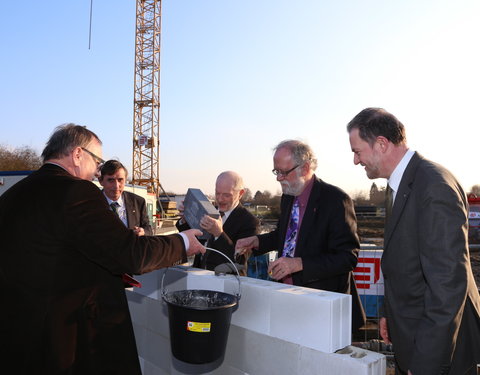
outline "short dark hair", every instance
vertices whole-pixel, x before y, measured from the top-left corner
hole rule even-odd
[[[68,156],[71,151],[76,147],[87,147],[94,138],[100,145],[102,143],[96,134],[89,130],[84,126],[79,125],[72,123],[68,123],[57,126],[47,143],[41,155],[44,162],[48,160]]]
[[[103,165],[100,170],[101,174],[100,178],[102,178],[106,175],[111,175],[115,174],[118,170],[123,169],[125,172],[126,177],[128,173],[128,172],[124,165],[120,162],[116,160],[107,160]]]
[[[395,145],[398,145],[406,142],[406,135],[404,125],[392,114],[381,108],[366,108],[356,115],[347,125],[347,130],[349,133],[354,129],[358,129],[360,138],[368,143],[372,146],[378,136],[383,136]]]

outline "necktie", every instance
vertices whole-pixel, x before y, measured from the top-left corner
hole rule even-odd
[[[118,217],[119,217],[118,208],[119,207],[120,207],[119,203],[117,202],[112,202],[110,205],[110,206],[112,210],[117,216]]]
[[[296,240],[298,231],[299,215],[299,203],[298,198],[295,198],[291,213],[286,235],[284,245],[282,256],[285,257],[293,257],[296,245]]]
[[[392,213],[393,199],[393,191],[387,183],[387,185],[385,193],[385,210],[386,222],[390,218]]]

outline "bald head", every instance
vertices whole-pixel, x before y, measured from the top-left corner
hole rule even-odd
[[[217,205],[219,210],[224,212],[231,210],[237,206],[239,201],[244,193],[243,179],[238,173],[231,171],[226,171],[219,174],[216,181],[215,190],[215,196]]]

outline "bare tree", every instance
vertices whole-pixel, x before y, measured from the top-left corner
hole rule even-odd
[[[252,200],[252,193],[250,189],[249,188],[245,188],[245,191],[242,197],[241,201],[242,203],[247,202],[253,201]]]
[[[357,205],[367,205],[369,202],[368,194],[364,191],[358,190],[352,194],[352,198],[354,201],[356,206]]]
[[[42,165],[42,161],[39,155],[31,148],[27,146],[20,147],[12,150],[5,146],[0,144],[0,170],[6,171],[27,170],[36,170]]]

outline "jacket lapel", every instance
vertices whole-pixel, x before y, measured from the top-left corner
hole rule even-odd
[[[131,206],[132,206],[128,195],[123,192],[122,195],[122,196],[124,203],[127,221],[127,227],[130,228],[130,224],[132,221],[132,216],[131,218],[132,213],[131,210]]]
[[[322,182],[314,176],[314,180],[311,192],[307,203],[302,221],[297,238],[296,250],[295,251],[295,256],[300,255],[304,246],[303,246],[307,238],[302,233],[311,233],[313,232],[311,228],[314,223],[315,214],[317,210],[320,205],[317,201],[321,198]]]
[[[423,158],[416,152],[415,152],[403,174],[395,199],[392,209],[392,214],[385,227],[384,244],[384,248],[386,248],[390,240],[392,234],[403,212],[405,206],[409,198],[414,182],[417,169],[420,162]]]

